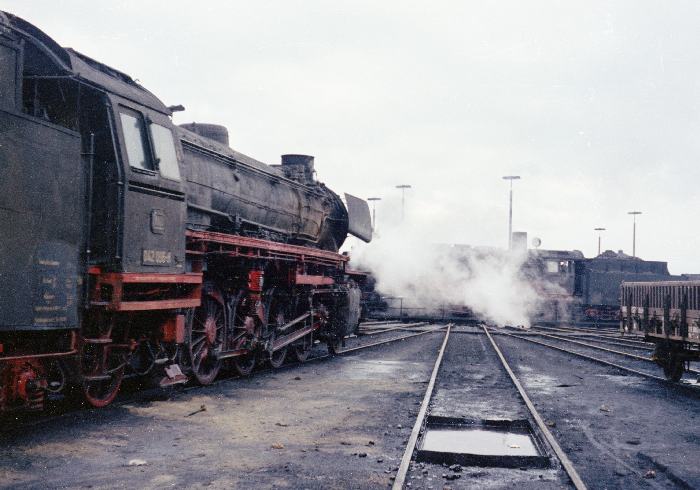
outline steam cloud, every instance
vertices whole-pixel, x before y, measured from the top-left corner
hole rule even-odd
[[[385,226],[372,242],[353,250],[353,264],[361,269],[371,271],[377,280],[376,289],[384,295],[404,298],[404,306],[423,308],[427,311],[438,311],[447,306],[467,306],[484,320],[500,325],[518,325],[529,326],[531,316],[540,306],[540,296],[533,286],[521,276],[521,267],[526,259],[526,252],[510,253],[502,249],[443,245],[427,242],[424,225],[419,227],[405,223],[401,225]]]

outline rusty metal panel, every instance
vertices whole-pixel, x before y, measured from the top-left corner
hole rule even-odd
[[[79,274],[83,269],[81,253],[84,245],[85,201],[85,180],[81,157],[80,140],[77,134],[30,117],[0,110],[0,284],[0,329],[24,329],[29,330],[77,327],[79,306]]]
[[[296,274],[295,279],[295,285],[301,285],[324,286],[332,285],[335,283],[334,278],[320,275],[316,275]]]

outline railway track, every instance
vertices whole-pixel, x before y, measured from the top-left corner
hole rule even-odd
[[[653,360],[649,357],[639,355],[628,351],[612,349],[608,347],[597,345],[590,342],[600,342],[596,339],[582,339],[563,336],[554,334],[538,333],[535,335],[542,337],[554,339],[577,345],[584,346],[589,348],[621,355],[635,359],[653,362]],[[645,347],[635,346],[631,346],[623,344],[613,343],[607,343],[603,345],[613,345],[618,348],[634,350],[642,350],[646,352],[654,349],[649,349]]]
[[[606,346],[613,346],[634,351],[644,351],[646,352],[655,350],[653,345],[640,345],[622,342],[606,339],[581,335],[566,335],[562,337],[571,339],[589,342],[594,342],[594,343]],[[535,331],[534,335],[538,335],[540,333]],[[552,335],[558,335],[557,333]]]
[[[68,417],[79,412],[92,412],[97,413],[104,410],[108,410],[112,407],[120,407],[141,399],[158,398],[158,393],[163,391],[156,389],[143,389],[138,391],[121,393],[115,402],[103,409],[89,407],[82,405],[78,406],[70,405],[64,409],[58,408],[56,413],[50,415],[42,414],[20,414],[13,418],[8,417],[0,418],[0,433],[26,429],[30,429],[57,422],[64,417]],[[420,331],[367,343],[357,342],[360,344],[342,349],[335,353],[331,353],[312,355],[304,362],[290,361],[277,368],[269,366],[255,370],[251,376],[291,369],[300,365],[329,360],[335,357],[383,345],[406,340],[444,330],[447,326],[442,325]],[[186,386],[178,391],[185,392],[190,392],[242,378],[232,374],[228,376],[222,376],[209,385],[203,386],[194,384]]]
[[[538,427],[557,456],[564,470],[571,480],[574,487],[578,490],[583,490],[587,488],[577,472],[568,456],[560,446],[547,426],[527,394],[522,385],[510,367],[507,361],[493,338],[490,334],[487,327],[484,326],[484,331],[497,354],[500,360],[502,365],[508,374],[535,421]]]
[[[575,326],[564,327],[560,326],[559,328],[563,328],[567,329],[580,331],[585,332],[599,333],[604,332],[602,333],[609,332],[614,333],[619,332],[619,324],[614,326],[587,327]]]
[[[696,395],[700,395],[700,386],[686,382],[684,383],[673,383],[669,381],[664,377],[649,371],[643,370],[653,362],[651,359],[617,351],[614,351],[597,346],[586,346],[586,348],[592,348],[599,351],[605,355],[621,355],[635,362],[643,364],[642,366],[638,365],[634,367],[622,364],[618,361],[587,354],[578,350],[573,350],[554,344],[537,340],[521,335],[503,332],[499,332],[499,334],[542,346],[601,364],[605,365],[646,378],[651,379],[688,392]],[[554,339],[555,342],[573,342],[568,339]],[[698,371],[693,370],[690,372],[700,374]]]
[[[580,335],[569,335],[568,338],[583,340],[593,342],[600,344],[607,345],[617,346],[629,349],[641,351],[653,351],[654,349],[653,344],[646,344],[648,343],[641,344],[622,342],[615,340],[610,340],[610,339]]]
[[[399,466],[393,485],[393,490],[399,490],[403,489],[406,478],[420,432],[424,424],[425,418],[433,391],[444,353],[452,327],[448,325],[442,345],[438,352],[437,358],[413,428]]]
[[[640,336],[633,336],[638,338],[623,337],[619,332],[613,334],[603,333],[605,334],[598,333],[582,332],[575,329],[567,328],[554,328],[538,326],[534,326],[529,331],[534,333],[535,332],[543,331],[548,332],[557,332],[561,335],[571,336],[575,337],[600,339],[601,341],[612,342],[620,344],[632,345],[642,347],[653,348],[653,343],[647,342]]]
[[[534,325],[530,330],[545,330],[552,331],[567,332],[573,334],[589,335],[604,336],[618,336],[619,338],[620,333],[618,329],[584,329],[577,327],[570,327],[562,326],[554,327],[539,325]]]
[[[656,364],[652,358],[631,353],[607,348],[595,345],[590,343],[550,334],[538,334],[541,336],[581,346],[592,349],[623,356],[633,359]],[[690,369],[685,372],[687,372],[700,375],[700,371],[694,369]]]
[[[570,456],[576,468],[587,484],[597,488],[697,488],[698,472],[691,455],[696,454],[697,443],[694,433],[698,391],[691,386],[678,385],[639,369],[631,369],[629,363],[611,362],[604,356],[599,356],[595,362],[589,362],[592,357],[569,349],[570,344],[553,346],[548,342],[512,334],[496,335],[492,328],[493,337],[513,367],[538,409],[550,422],[557,439]],[[636,376],[626,376],[617,370],[632,372]],[[640,377],[660,382],[660,386],[646,381]],[[530,343],[530,347],[524,346],[523,341]]]
[[[410,331],[415,329],[421,327],[428,325],[428,322],[420,322],[416,323],[406,323],[390,324],[382,325],[388,328],[381,328],[376,330],[372,328],[366,328],[366,326],[361,325],[357,336],[370,336],[398,330],[406,330]]]
[[[587,488],[574,467],[565,451],[559,445],[517,378],[486,327],[484,325],[483,330],[500,361],[503,368],[507,373],[535,423],[539,432],[543,437],[560,463],[562,468],[576,490],[583,490]],[[399,490],[404,488],[411,463],[414,459],[414,455],[420,435],[426,428],[428,410],[441,366],[443,357],[448,343],[451,329],[448,327],[441,347],[438,352],[434,367],[424,395],[419,410],[394,480],[393,490]]]

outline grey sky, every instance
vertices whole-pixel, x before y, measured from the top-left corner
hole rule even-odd
[[[507,236],[507,186],[500,176],[515,173],[524,176],[516,185],[514,228],[542,238],[544,248],[581,249],[588,256],[595,254],[595,226],[605,226],[604,247],[631,251],[631,209],[643,210],[638,229],[638,254],[647,259],[669,260],[672,272],[700,272],[697,232],[692,228],[698,208],[700,137],[700,4],[691,1],[547,2],[415,2],[337,1],[201,2],[202,8],[186,1],[0,1],[0,7],[34,23],[59,42],[128,73],[168,104],[183,103],[187,108],[174,122],[215,122],[228,126],[233,148],[272,164],[284,153],[297,152],[315,154],[318,177],[337,191],[386,197],[377,209],[379,223],[396,216],[399,193],[393,185],[406,182],[415,186],[408,196],[410,218],[423,224],[434,241],[504,246]]]

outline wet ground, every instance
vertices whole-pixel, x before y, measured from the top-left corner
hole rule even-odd
[[[0,488],[390,488],[421,403],[444,333],[436,332],[276,371],[259,372],[246,379],[227,379],[208,387],[197,387],[174,393],[169,401],[146,396],[125,396],[117,405],[101,410],[78,410],[0,431]],[[685,391],[497,333],[494,337],[540,413],[589,488],[700,488],[700,430],[700,399]],[[466,432],[478,443],[465,449],[489,455],[489,451],[531,452],[525,440],[511,438],[527,432],[502,429],[509,422],[534,424],[488,340],[478,327],[459,327],[450,336],[430,406],[430,420],[439,430],[445,420],[461,420],[468,431],[451,435],[431,449],[464,444]],[[512,467],[442,464],[425,460],[412,463],[405,482],[408,488],[449,489],[470,488],[572,488],[554,456],[535,431],[533,441],[548,463],[545,467],[523,464]],[[415,333],[410,329],[347,340],[347,347]],[[483,423],[500,425],[499,434],[485,434]]]
[[[247,379],[235,379],[178,394],[168,401],[132,402],[103,410],[80,411],[35,426],[32,430],[4,433],[0,453],[0,484],[5,487],[40,488],[163,488],[168,487],[225,488],[386,488],[400,459],[442,339],[442,333],[433,333],[277,372],[261,373]]]
[[[496,341],[540,412],[552,425],[551,430],[589,488],[700,488],[700,398],[684,390],[574,357],[567,354],[509,337],[497,336]]]

